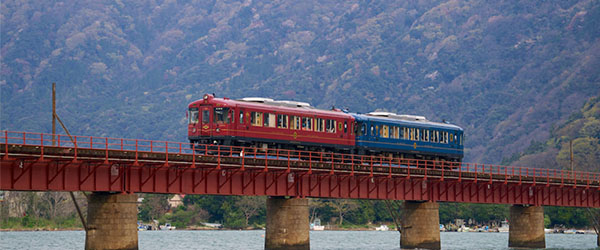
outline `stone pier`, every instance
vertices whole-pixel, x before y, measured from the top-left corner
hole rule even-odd
[[[88,250],[102,249],[117,250],[123,250],[138,249],[137,214],[137,195],[133,194],[115,194],[100,192],[94,192],[88,196],[87,230],[86,234],[85,249]]]
[[[287,249],[294,250],[306,250],[310,249],[309,232],[309,214],[308,199],[304,198],[269,197],[267,200],[267,214],[265,242],[265,250],[272,250]]]
[[[509,247],[520,248],[545,248],[544,218],[543,209],[541,206],[511,205],[510,210],[510,216],[509,243]]]
[[[413,249],[417,248],[422,249],[441,249],[439,225],[439,203],[433,202],[405,201],[402,213],[400,245],[402,249]]]

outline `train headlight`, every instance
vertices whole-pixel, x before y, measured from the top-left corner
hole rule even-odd
[[[218,128],[217,127],[216,132],[220,132],[220,128]]]
[[[192,133],[196,133],[196,128],[193,128],[192,131]]]
[[[208,98],[208,94],[205,94],[203,98],[205,100],[209,99]]]

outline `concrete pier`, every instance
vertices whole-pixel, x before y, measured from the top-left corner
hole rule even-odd
[[[267,214],[265,242],[265,250],[272,250],[287,249],[294,250],[306,250],[310,249],[309,232],[309,214],[308,199],[304,198],[269,197],[267,200]]]
[[[88,196],[88,204],[87,223],[88,229],[86,233],[85,250],[103,249],[118,250],[138,250],[137,212],[137,195],[133,194],[115,194],[99,192],[95,192]]]
[[[405,201],[402,213],[400,247],[403,249],[413,249],[417,248],[422,249],[441,249],[439,225],[439,204],[434,202]]]
[[[545,248],[544,218],[543,207],[539,206],[512,205],[510,208],[510,218],[509,241],[509,247],[520,248]]]

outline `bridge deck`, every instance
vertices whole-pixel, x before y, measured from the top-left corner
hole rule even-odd
[[[315,152],[202,145],[191,149],[189,144],[151,141],[103,138],[79,137],[65,140],[65,136],[58,136],[53,147],[48,135],[17,132],[11,138],[5,131],[4,142],[0,144],[0,190],[32,190],[133,192],[287,196],[335,198],[417,200],[490,203],[600,207],[600,173],[582,172],[477,164],[418,160]]]
[[[68,148],[52,146],[44,146],[43,154],[46,159],[57,159],[61,161],[71,161],[75,159],[96,162],[102,162],[107,161],[112,163],[131,164],[135,163],[149,165],[157,164],[162,165],[167,163],[171,166],[180,168],[213,167],[233,169],[242,167],[250,169],[271,170],[283,170],[298,171],[310,171],[315,174],[343,174],[364,175],[397,178],[451,179],[467,181],[495,182],[525,184],[553,185],[592,188],[600,188],[600,176],[596,173],[573,173],[566,171],[500,166],[492,166],[481,164],[459,164],[429,161],[420,161],[408,159],[401,160],[382,157],[375,158],[367,156],[357,159],[347,159],[314,157],[298,158],[288,157],[286,153],[274,152],[269,156],[269,150],[252,154],[246,152],[246,156],[240,156],[239,151],[219,150],[219,152],[193,153],[138,152],[125,150],[78,148]],[[42,154],[42,146],[8,144],[8,156],[32,157],[39,158]],[[0,144],[0,150],[5,153],[7,144]]]

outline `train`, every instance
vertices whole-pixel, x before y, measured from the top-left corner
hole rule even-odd
[[[427,120],[424,116],[408,115],[400,115],[389,112],[372,112],[364,114],[354,113],[334,108],[330,110],[318,109],[305,102],[278,100],[267,98],[250,97],[234,100],[227,98],[217,98],[212,94],[205,94],[202,99],[191,102],[188,106],[187,116],[188,136],[189,142],[196,145],[205,144],[232,146],[243,146],[261,148],[293,149],[310,151],[344,153],[363,155],[379,155],[403,158],[460,162],[464,154],[464,138],[463,129],[456,125],[445,122],[435,122]]]

